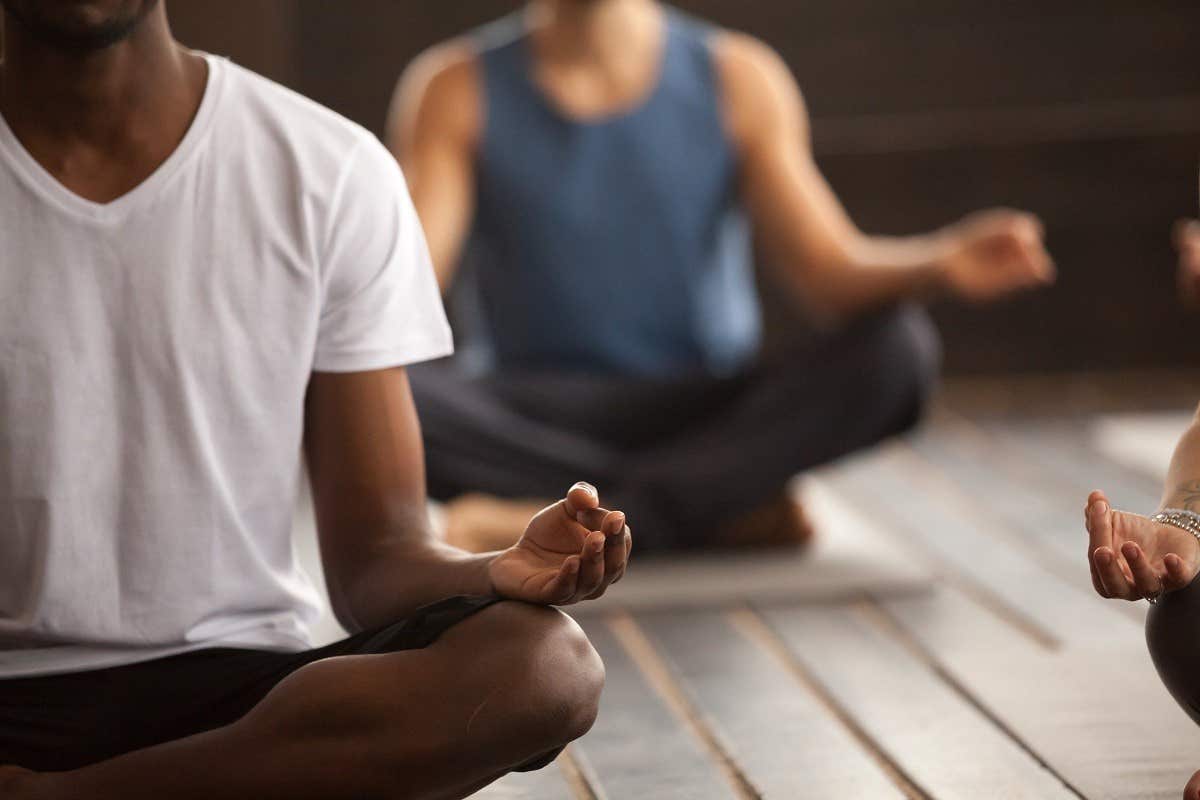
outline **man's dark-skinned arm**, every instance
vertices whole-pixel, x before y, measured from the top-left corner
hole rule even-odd
[[[331,601],[340,623],[354,632],[394,622],[422,606],[456,594],[495,595],[534,603],[564,605],[600,596],[625,571],[632,540],[622,512],[601,510],[595,489],[578,483],[566,497],[535,516],[520,543],[500,553],[472,555],[436,540],[427,517],[423,452],[419,424],[404,368],[352,373],[314,373],[306,399],[305,448],[315,504],[322,560]]]

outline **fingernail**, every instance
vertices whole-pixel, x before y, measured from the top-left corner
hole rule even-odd
[[[1140,558],[1140,554],[1137,548],[1131,546],[1122,549],[1128,560],[1132,561],[1136,561]]]
[[[568,571],[573,573],[578,571],[580,567],[580,561],[576,560],[569,563]]]
[[[575,487],[582,489],[593,496],[597,496],[597,490],[590,484],[583,481],[576,483]]]
[[[1109,553],[1102,549],[1098,549],[1094,554],[1096,561],[1102,566],[1107,566],[1110,562],[1111,558]]]

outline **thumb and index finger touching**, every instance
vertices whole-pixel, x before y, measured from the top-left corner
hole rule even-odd
[[[570,519],[579,523],[590,531],[601,531],[610,537],[624,531],[626,520],[624,513],[620,511],[610,511],[601,507],[597,491],[594,486],[585,482],[580,482],[572,486],[562,504],[564,511]]]
[[[563,509],[571,519],[577,519],[580,512],[588,511],[599,507],[599,500],[598,493],[594,486],[585,482],[578,482],[571,487],[562,503]]]

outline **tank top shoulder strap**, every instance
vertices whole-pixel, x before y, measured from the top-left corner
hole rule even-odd
[[[666,9],[669,40],[661,80],[670,95],[692,107],[717,138],[724,139],[724,125],[721,119],[721,93],[718,74],[713,52],[713,39],[721,30],[716,26],[669,6]]]
[[[509,102],[518,97],[534,98],[535,89],[529,75],[528,42],[529,36],[524,15],[521,11],[517,11],[479,28],[471,36],[477,52],[487,95],[491,97],[502,98]]]
[[[686,62],[686,66],[692,70],[693,77],[702,76],[711,88],[716,76],[712,53],[712,39],[719,32],[719,28],[713,24],[693,16],[681,10],[668,6],[665,10],[669,36],[673,45],[672,50],[677,61]]]

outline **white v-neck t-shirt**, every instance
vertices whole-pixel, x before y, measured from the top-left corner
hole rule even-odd
[[[114,203],[96,204],[69,192],[34,160],[0,118],[0,678],[102,668],[215,645],[298,651],[309,646],[307,626],[318,614],[318,595],[293,553],[290,522],[301,475],[302,405],[311,372],[364,372],[446,356],[453,346],[422,232],[397,164],[370,133],[327,109],[222,59],[208,56],[209,77],[202,104],[181,145],[151,177]]]

